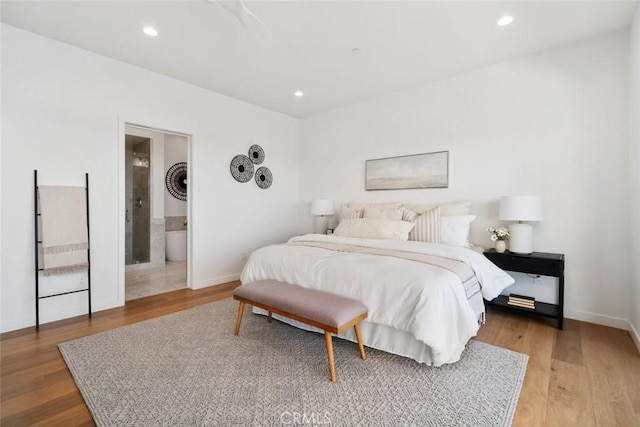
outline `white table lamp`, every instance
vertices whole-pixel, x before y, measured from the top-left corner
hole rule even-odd
[[[542,221],[543,217],[540,197],[533,195],[526,195],[524,196],[505,196],[501,198],[500,203],[499,219],[506,221],[518,221],[518,223],[509,225],[510,236],[509,241],[509,251],[521,254],[529,254],[533,252],[532,237],[532,226],[523,222],[525,221]]]
[[[318,199],[312,200],[310,214],[316,216],[315,223],[315,233],[322,234],[326,234],[328,224],[328,220],[327,215],[334,215],[334,205],[332,201],[328,199]]]

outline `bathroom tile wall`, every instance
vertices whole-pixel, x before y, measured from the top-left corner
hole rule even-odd
[[[150,264],[153,266],[165,265],[165,218],[151,219],[151,233]]]

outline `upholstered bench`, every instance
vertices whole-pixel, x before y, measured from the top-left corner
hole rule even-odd
[[[261,308],[268,311],[268,321],[271,322],[272,312],[324,330],[331,382],[336,381],[331,333],[338,334],[354,326],[361,358],[366,358],[358,323],[367,318],[368,310],[366,306],[357,301],[333,294],[273,280],[263,280],[244,284],[234,290],[234,299],[239,300],[239,306],[235,328],[235,336],[239,333],[245,303]]]

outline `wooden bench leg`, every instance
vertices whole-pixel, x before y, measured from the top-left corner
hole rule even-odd
[[[336,378],[333,353],[332,338],[331,333],[325,330],[325,338],[328,358],[330,375],[332,382],[336,382]]]
[[[362,359],[365,360],[366,356],[364,348],[360,331],[359,324],[356,324],[354,327],[357,340],[360,353]]]
[[[237,316],[237,320],[236,322],[234,335],[238,336],[243,313],[245,302],[241,301],[240,300]]]

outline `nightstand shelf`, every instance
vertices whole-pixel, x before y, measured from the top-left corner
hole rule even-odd
[[[511,310],[521,313],[528,313],[534,315],[558,319],[560,310],[558,305],[536,301],[534,310],[512,306],[507,303],[508,297],[504,295],[501,295],[493,300],[485,302],[486,304]]]
[[[517,254],[509,252],[497,253],[493,248],[484,252],[485,256],[500,268],[504,270],[545,276],[558,277],[558,304],[552,304],[536,301],[535,304],[535,309],[530,309],[513,306],[508,304],[508,296],[501,295],[490,301],[485,301],[488,306],[499,308],[518,313],[550,318],[554,319],[558,321],[558,329],[563,329],[564,305],[564,255],[560,254],[537,252],[530,254]]]

